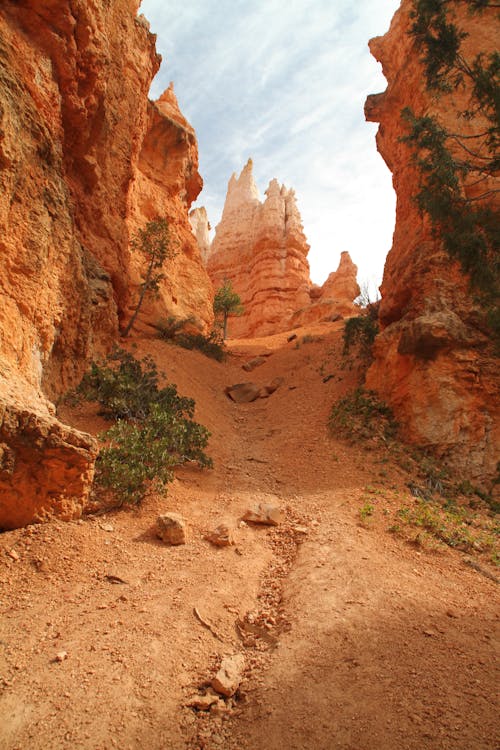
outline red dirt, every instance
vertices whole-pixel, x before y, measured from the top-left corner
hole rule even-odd
[[[152,340],[138,340],[139,354],[151,353],[183,394],[196,398],[196,418],[211,429],[210,454],[216,463],[213,472],[182,467],[165,497],[150,497],[140,508],[116,511],[66,524],[57,521],[0,535],[0,749],[5,750],[79,749],[171,749],[299,750],[493,750],[498,747],[495,656],[498,616],[496,583],[464,563],[464,554],[447,548],[432,551],[414,546],[387,532],[385,515],[407,493],[405,472],[390,463],[381,467],[381,452],[374,446],[351,445],[327,436],[326,422],[333,401],[352,387],[353,373],[339,368],[341,323],[299,331],[322,337],[309,343],[286,342],[286,335],[230,343],[234,354],[225,364]],[[213,676],[222,655],[243,652],[248,667],[237,695],[208,714],[184,705]],[[183,514],[190,528],[187,545],[170,549],[154,537],[156,515],[169,509]],[[264,385],[280,375],[286,383],[269,398],[240,406],[224,396],[224,386],[250,379]],[[259,501],[277,501],[285,511],[285,523],[270,529],[239,524],[245,509]],[[89,405],[73,410],[61,409],[61,418],[94,433],[104,426]],[[233,531],[235,546],[216,549],[202,535],[225,521]],[[359,512],[369,487],[377,486],[372,523],[360,524]],[[270,352],[265,364],[248,374],[240,370],[243,361]],[[204,626],[194,613],[194,607],[212,629]]]

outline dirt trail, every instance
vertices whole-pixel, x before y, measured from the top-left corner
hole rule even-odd
[[[139,342],[139,353],[151,353],[182,393],[196,398],[196,418],[212,430],[210,450],[216,466],[211,472],[182,468],[165,498],[151,497],[142,507],[67,524],[55,523],[0,534],[0,749],[7,750],[142,748],[257,750],[308,749],[321,750],[406,749],[493,750],[498,747],[496,645],[498,629],[497,584],[463,564],[463,554],[450,550],[426,553],[387,533],[384,512],[389,513],[396,494],[405,492],[403,471],[381,461],[380,452],[369,446],[351,446],[327,437],[325,425],[333,400],[352,387],[352,373],[339,369],[339,324],[308,331],[322,340],[288,343],[284,334],[259,341],[232,342],[233,356],[224,365],[153,340]],[[248,667],[237,697],[207,714],[184,705],[214,673],[222,655],[243,652]],[[168,509],[183,513],[191,534],[186,546],[168,549],[154,537],[153,524],[158,513]],[[268,399],[237,406],[224,397],[224,386],[249,379],[263,385],[278,376],[286,378],[282,387]],[[274,529],[250,527],[239,522],[244,511],[259,500],[274,500],[285,510],[285,522]],[[216,550],[202,536],[223,521],[232,528],[236,545]],[[92,406],[62,414],[75,425],[93,432],[103,427]],[[368,490],[372,492],[378,521],[360,526],[358,513]],[[255,354],[269,354],[264,365],[247,375],[240,365]],[[212,628],[205,627],[194,614],[193,607]]]

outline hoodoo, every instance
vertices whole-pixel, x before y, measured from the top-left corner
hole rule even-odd
[[[353,301],[360,292],[355,278],[357,270],[347,253],[343,253],[339,270],[329,278],[322,289],[312,286],[307,258],[309,249],[293,190],[280,185],[276,179],[271,180],[265,193],[266,198],[262,203],[253,177],[253,165],[250,159],[238,178],[234,173],[229,182],[224,211],[208,256],[207,267],[215,288],[221,286],[226,278],[231,281],[242,302],[244,310],[243,316],[230,319],[229,334],[232,338],[267,335],[287,330],[291,327],[330,319],[337,314],[352,314],[354,310]]]

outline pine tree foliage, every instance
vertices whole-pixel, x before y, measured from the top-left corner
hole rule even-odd
[[[472,58],[465,56],[463,43],[469,34],[456,23],[456,10],[466,7],[469,14],[484,14],[485,9],[499,8],[500,4],[482,0],[414,0],[410,33],[414,39],[424,67],[427,89],[436,97],[452,96],[456,90],[467,92],[467,106],[457,115],[457,128],[453,131],[443,125],[436,116],[418,116],[408,107],[402,113],[408,133],[402,140],[411,144],[421,178],[416,200],[422,212],[428,215],[436,235],[441,238],[444,247],[451,257],[459,261],[464,271],[468,274],[477,299],[486,311],[494,337],[500,337],[498,305],[500,296],[500,216],[497,197],[500,191],[495,185],[500,169],[500,53],[480,51]]]

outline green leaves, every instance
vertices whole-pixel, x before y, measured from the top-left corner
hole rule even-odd
[[[397,427],[391,409],[385,404],[379,400],[376,392],[359,388],[334,402],[328,423],[330,431],[333,435],[355,440],[378,437],[384,441],[394,436]]]
[[[146,295],[157,296],[160,288],[160,283],[166,276],[162,271],[158,272],[168,260],[172,260],[177,255],[177,251],[172,241],[167,220],[163,218],[157,218],[148,222],[144,228],[139,229],[131,241],[131,250],[141,254],[147,263],[145,273],[140,288],[139,298],[132,316],[122,335],[127,337],[132,328]]]
[[[150,483],[163,487],[173,479],[172,467],[194,460],[202,467],[210,467],[213,461],[204,453],[210,434],[208,429],[192,420],[195,404],[193,399],[180,396],[174,383],[159,389],[158,384],[159,373],[153,360],[148,356],[140,362],[123,349],[115,348],[106,363],[93,363],[90,372],[85,375],[77,392],[87,400],[98,401],[102,407],[102,414],[109,419],[118,419],[117,423],[100,437],[105,446],[101,451],[96,464],[95,484],[118,495],[119,502],[140,502]]]
[[[497,191],[488,180],[497,176],[500,168],[500,54],[481,52],[468,61],[463,55],[462,42],[468,34],[456,26],[451,0],[414,0],[412,13],[413,23],[410,32],[422,57],[428,88],[443,98],[457,86],[463,86],[469,94],[467,108],[457,114],[457,131],[462,117],[469,122],[467,133],[453,132],[443,126],[436,117],[417,116],[408,108],[401,113],[409,131],[401,140],[411,145],[414,152],[414,161],[420,172],[420,184],[415,199],[421,211],[429,216],[436,236],[440,238],[447,253],[459,262],[467,274],[490,323],[490,329],[494,339],[498,336],[496,317],[492,314],[500,295],[500,215],[493,198]],[[473,13],[483,12],[491,3],[484,0],[460,0]]]
[[[229,313],[238,315],[242,314],[243,309],[239,295],[233,290],[231,280],[226,280],[221,288],[218,289],[215,294],[213,307],[215,313]]]
[[[135,503],[141,502],[149,483],[160,489],[173,479],[172,468],[188,461],[196,461],[201,467],[212,467],[212,461],[202,450],[207,446],[210,433],[205,427],[186,418],[180,410],[176,413],[166,409],[157,403],[152,405],[150,412],[144,420],[138,422],[120,421],[101,437],[110,444],[100,452],[96,467],[96,481],[98,485],[112,490],[124,501]]]
[[[239,295],[233,291],[231,280],[225,280],[223,286],[217,290],[214,299],[213,308],[216,316],[222,316],[223,324],[223,337],[225,340],[227,333],[227,319],[230,314],[235,315],[241,315],[244,311]]]
[[[379,329],[377,318],[369,314],[359,316],[347,319],[344,325],[343,340],[343,354],[347,355],[353,346],[358,345],[362,356],[369,357],[371,352],[371,348]]]

